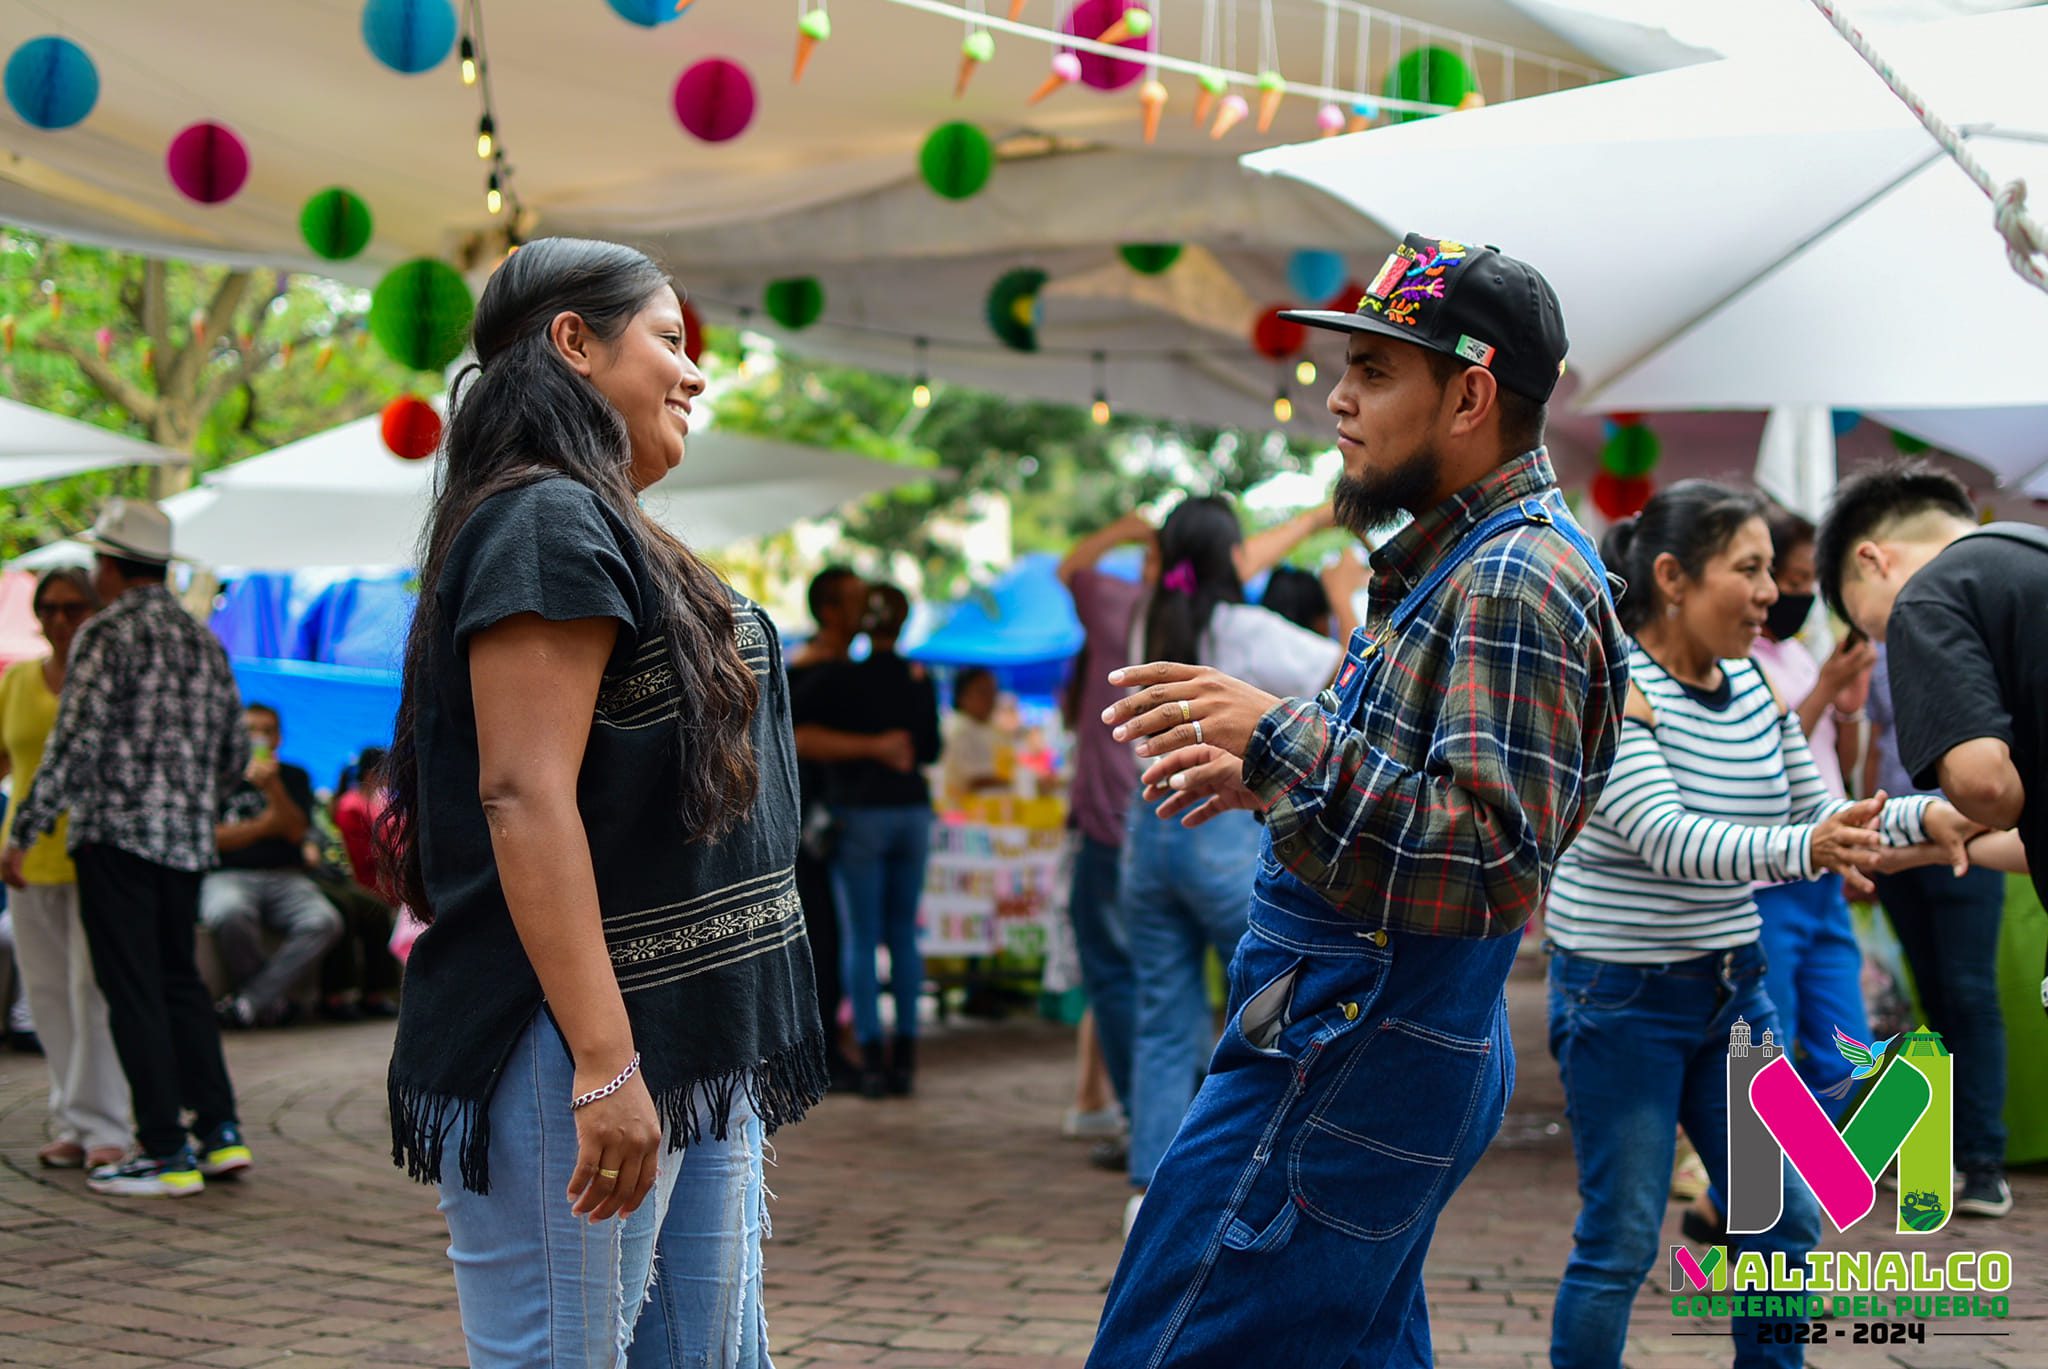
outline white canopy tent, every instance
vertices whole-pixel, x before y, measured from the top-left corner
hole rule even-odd
[[[214,472],[202,485],[162,501],[173,524],[173,547],[180,556],[214,568],[285,570],[326,567],[391,568],[411,566],[433,491],[436,461],[402,461],[384,448],[375,416],[352,422]],[[935,476],[933,472],[844,453],[710,430],[691,434],[684,463],[642,497],[647,509],[666,526],[698,547],[715,548],[777,532],[805,518],[824,516],[864,496]],[[83,550],[60,542],[14,562],[25,569],[79,557]]]
[[[1255,155],[1248,165],[1315,183],[1385,223],[1427,224],[1441,234],[1500,244],[1542,268],[1564,300],[1580,406],[1602,410],[1753,409],[1800,404],[1855,409],[1966,456],[2028,491],[2048,495],[2048,386],[2039,361],[2048,335],[2048,299],[2011,274],[1986,201],[1822,18],[1808,13],[1804,39],[1769,58],[1710,63],[1488,110]],[[2039,55],[2048,49],[2048,10],[2035,8],[1892,31],[1874,39],[1933,108],[1972,132],[1971,145],[1997,176],[2048,185],[2048,89],[2039,81]]]
[[[13,400],[0,398],[0,488],[10,488],[106,468],[160,465],[172,455],[152,443],[118,434],[93,424],[63,417]]]

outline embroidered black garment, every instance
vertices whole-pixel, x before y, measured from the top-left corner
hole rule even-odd
[[[507,1053],[543,1002],[541,988],[510,919],[478,793],[479,758],[466,651],[471,635],[518,613],[560,621],[609,616],[622,625],[601,689],[577,792],[591,847],[605,932],[647,1083],[673,1146],[724,1132],[732,1104],[741,1089],[769,1129],[797,1120],[824,1093],[826,1076],[811,960],[792,872],[800,828],[788,694],[777,635],[759,607],[734,594],[737,642],[761,689],[752,732],[761,771],[752,813],[725,839],[711,844],[688,842],[677,812],[677,777],[690,762],[677,722],[690,708],[670,667],[654,588],[635,532],[585,486],[558,476],[491,497],[459,533],[436,591],[443,617],[418,715],[423,873],[436,917],[411,951],[389,1084],[395,1160],[415,1179],[439,1182],[447,1137],[464,1123],[458,1165],[465,1188],[488,1191],[488,1105]]]

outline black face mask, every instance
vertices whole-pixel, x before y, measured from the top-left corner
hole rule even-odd
[[[1783,594],[1767,609],[1766,627],[1773,640],[1784,641],[1796,636],[1810,615],[1816,595],[1811,593],[1797,595]]]

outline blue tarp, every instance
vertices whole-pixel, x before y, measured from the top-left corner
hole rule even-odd
[[[278,710],[284,729],[280,758],[307,769],[317,789],[332,789],[341,773],[367,745],[388,746],[400,699],[400,681],[396,671],[365,670],[299,661],[239,659],[232,666],[246,703],[264,703]]]
[[[1012,569],[985,590],[974,592],[952,605],[936,629],[905,653],[912,659],[945,667],[984,666],[994,670],[1003,688],[1025,697],[1048,698],[1059,694],[1072,661],[1083,645],[1084,634],[1069,594],[1056,575],[1059,558],[1050,554],[1032,554],[1019,559]]]

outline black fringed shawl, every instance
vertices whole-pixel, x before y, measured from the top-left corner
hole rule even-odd
[[[682,708],[638,538],[590,490],[567,478],[549,478],[486,500],[460,533],[436,588],[443,619],[418,717],[422,859],[435,919],[410,952],[388,1086],[395,1161],[417,1180],[440,1182],[448,1141],[459,1137],[458,1168],[466,1189],[488,1192],[489,1103],[508,1053],[544,999],[507,909],[478,795],[478,753],[465,647],[471,634],[517,613],[535,613],[555,621],[607,616],[621,621],[620,639],[602,685],[579,785],[579,805],[591,845],[605,932],[648,1086],[672,1147],[724,1132],[739,1091],[770,1130],[798,1119],[824,1094],[827,1080],[810,953],[792,873],[800,826],[789,702],[777,635],[759,608],[735,594],[737,643],[759,682],[760,702],[752,726],[761,780],[754,810],[731,835],[714,844],[690,844],[677,816],[678,708]]]

